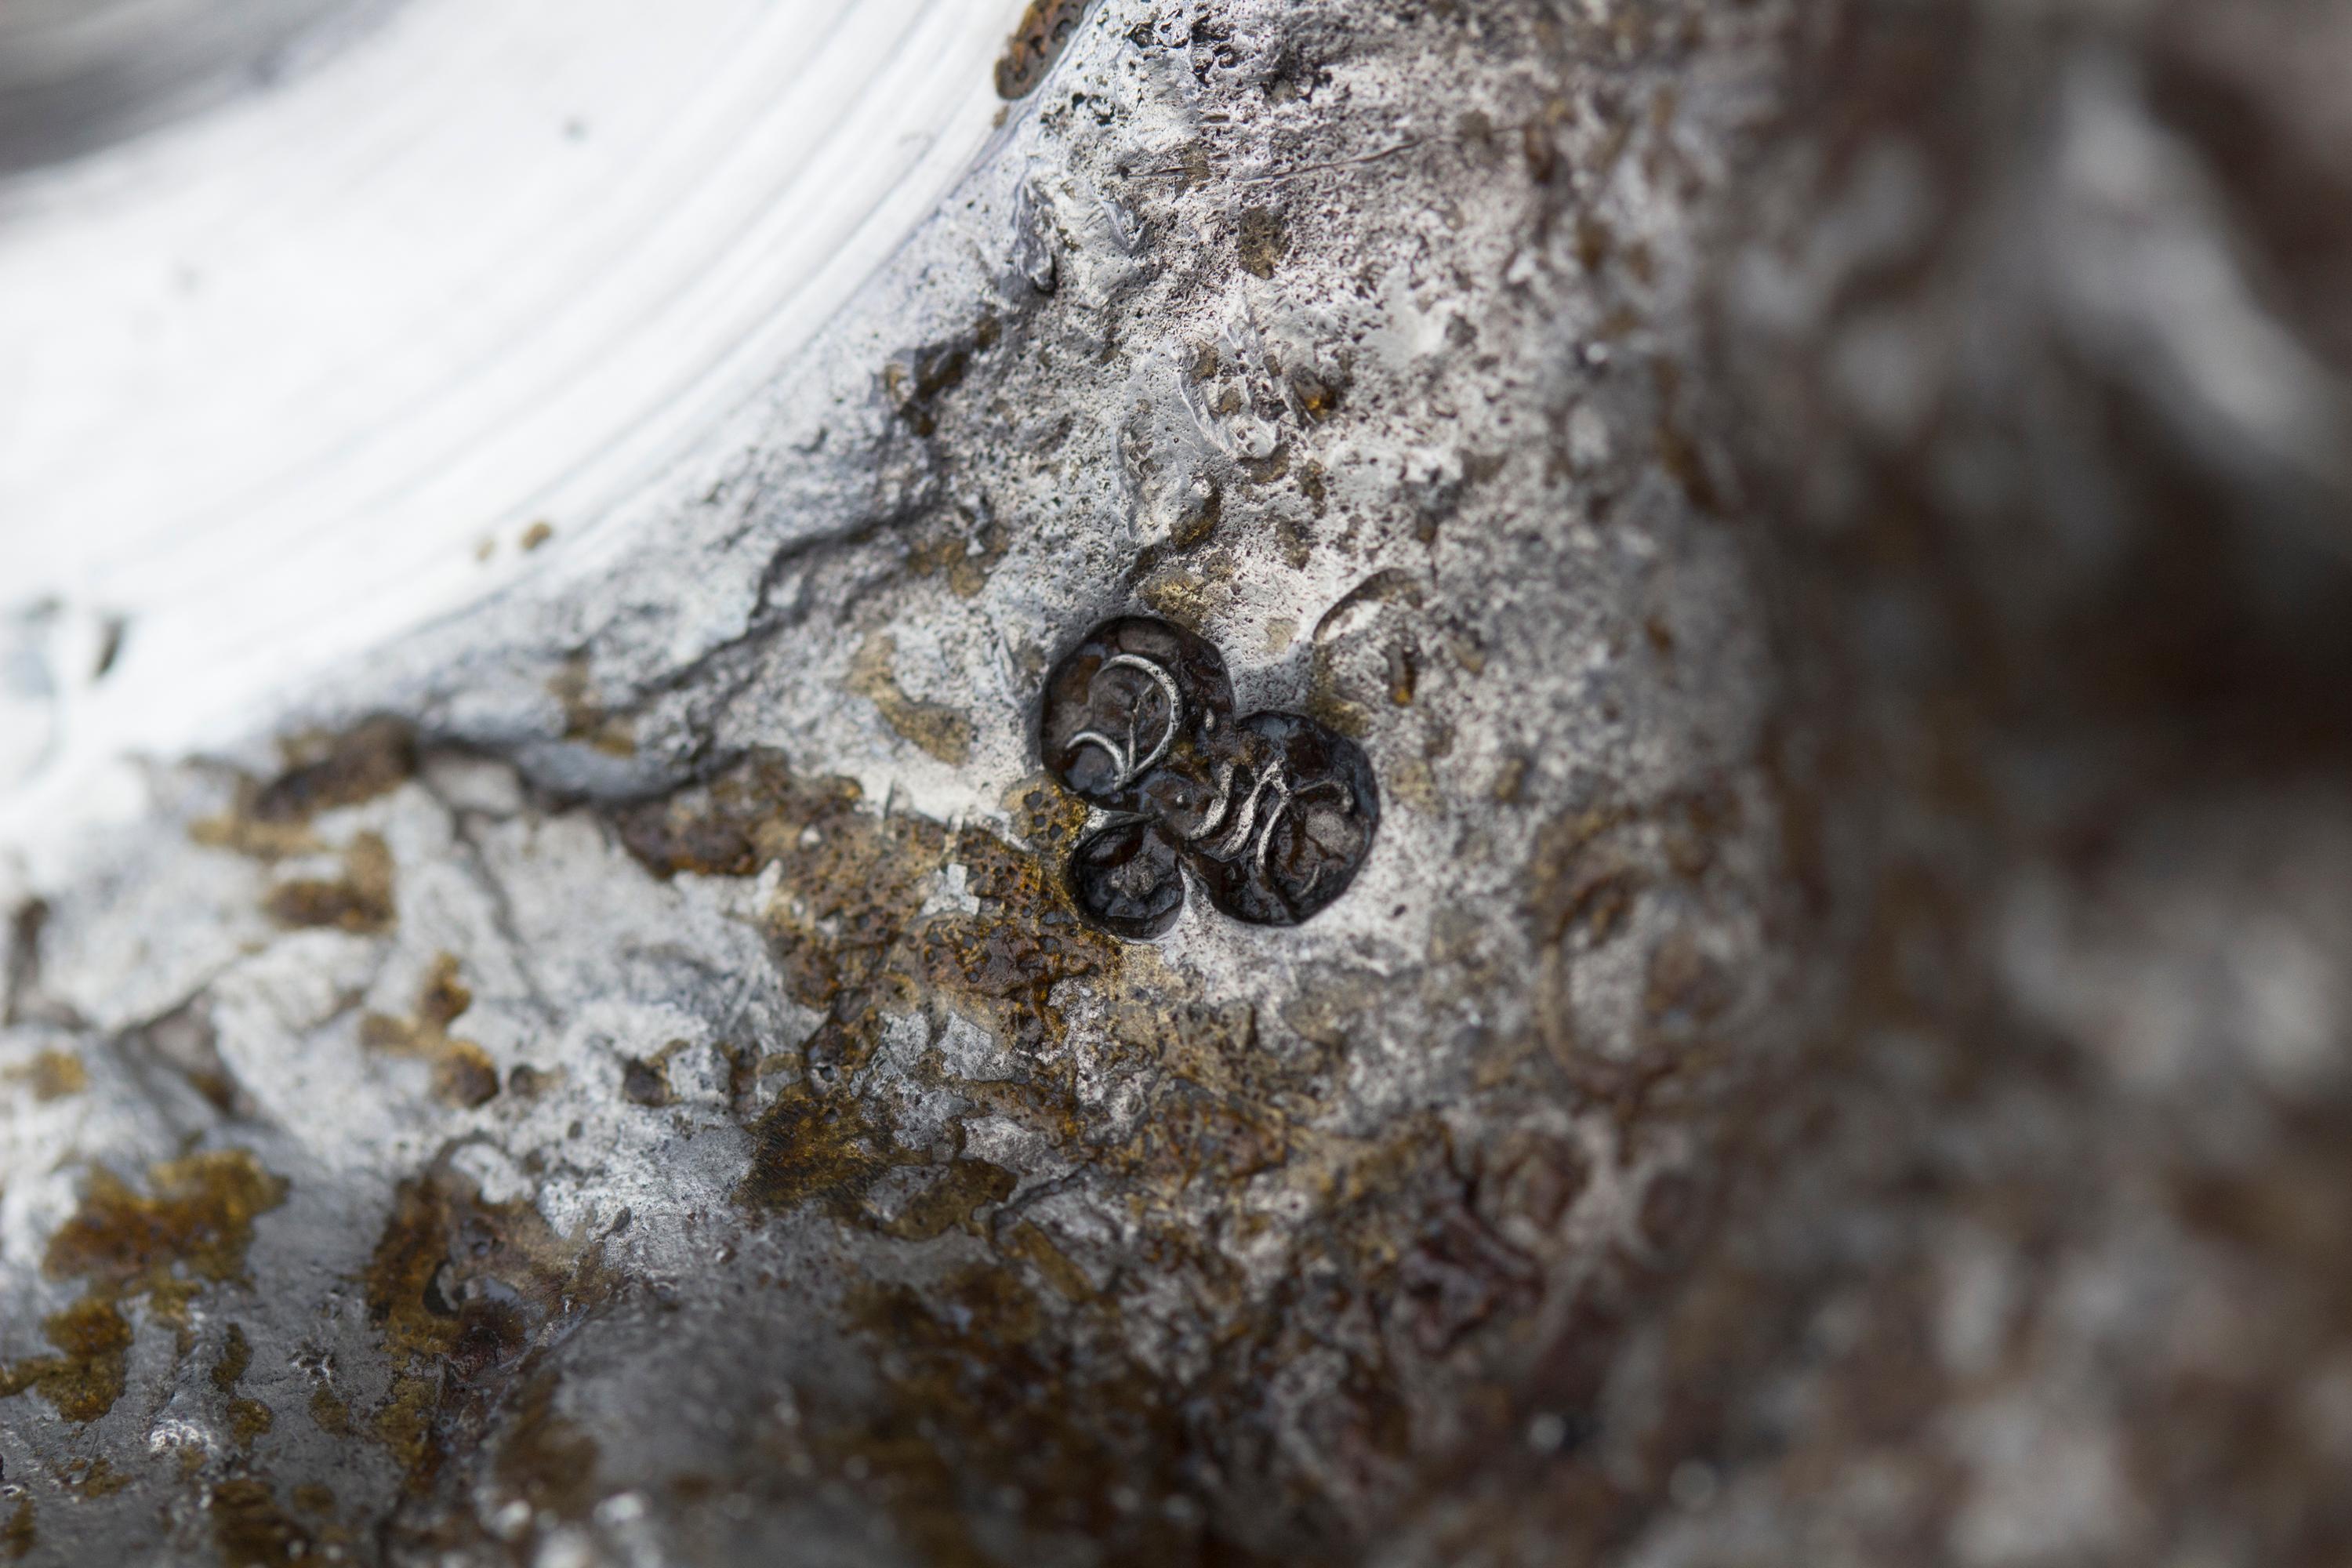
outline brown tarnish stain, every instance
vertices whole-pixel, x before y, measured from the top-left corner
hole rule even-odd
[[[543,1369],[530,1376],[523,1385],[492,1468],[497,1480],[513,1496],[530,1504],[535,1515],[544,1512],[572,1522],[586,1518],[600,1497],[597,1471],[600,1457],[597,1444],[579,1425],[554,1409],[559,1381],[551,1370]]]
[[[384,840],[373,832],[357,833],[344,850],[343,876],[336,879],[298,879],[273,885],[265,900],[265,910],[281,924],[296,928],[333,928],[364,935],[387,931],[394,920],[394,862]]]
[[[0,1558],[18,1562],[27,1556],[37,1543],[35,1504],[29,1495],[18,1499],[5,1525],[0,1525]]]
[[[1236,258],[1243,269],[1260,279],[1270,279],[1289,250],[1289,237],[1281,215],[1265,207],[1249,207],[1240,214],[1236,233]]]
[[[908,568],[919,578],[943,574],[950,591],[962,599],[975,597],[985,586],[991,575],[1005,554],[1009,542],[1005,530],[992,521],[967,531],[941,520],[909,541],[907,561]]]
[[[88,1297],[44,1321],[44,1335],[59,1353],[22,1362],[0,1371],[0,1398],[12,1397],[29,1389],[40,1393],[65,1420],[85,1424],[106,1415],[124,1391],[131,1329],[111,1300]]]
[[[902,1241],[928,1241],[956,1228],[976,1237],[982,1234],[976,1216],[981,1209],[1001,1205],[1015,1189],[1016,1178],[1010,1171],[983,1160],[960,1157],[948,1161],[933,1182],[904,1205],[882,1226],[884,1233]]]
[[[184,1326],[188,1303],[205,1284],[241,1282],[255,1218],[282,1204],[288,1184],[265,1170],[249,1152],[235,1149],[207,1152],[152,1166],[147,1173],[151,1195],[143,1195],[104,1167],[95,1168],[79,1210],[49,1240],[44,1268],[52,1279],[83,1279],[89,1285],[89,1301],[109,1302],[144,1295],[160,1321]]]
[[[982,1563],[980,1521],[1012,1508],[1039,1529],[1096,1531],[1129,1561],[1164,1553],[1169,1502],[1191,1494],[1183,1411],[1200,1398],[1240,1400],[1286,1358],[1309,1353],[1279,1301],[1244,1306],[1241,1284],[1212,1235],[1244,1224],[1243,1178],[1289,1168],[1333,1215],[1327,1245],[1368,1293],[1427,1325],[1407,1332],[1450,1350],[1525,1307],[1531,1289],[1527,1266],[1469,1207],[1467,1179],[1450,1171],[1442,1129],[1414,1124],[1387,1145],[1318,1132],[1363,987],[1335,979],[1320,1037],[1266,1050],[1249,1008],[1207,1006],[1148,949],[1125,947],[1081,923],[1055,868],[1087,819],[1085,808],[1039,777],[1004,799],[1016,837],[866,809],[852,782],[796,777],[780,756],[762,752],[693,791],[612,813],[621,840],[656,875],[773,876],[777,889],[764,920],[791,997],[822,1015],[801,1051],[802,1076],[753,1117],[753,1152],[736,1195],[757,1216],[807,1210],[874,1235],[983,1257],[942,1283],[858,1287],[859,1316],[887,1367],[884,1411],[812,1411],[812,1440],[845,1483],[870,1489],[930,1562]],[[1003,1116],[1102,1174],[1125,1198],[1154,1278],[1181,1277],[1224,1349],[1216,1389],[1181,1391],[1121,1350],[1119,1294],[1132,1280],[1095,1286],[1067,1235],[1018,1212],[1013,1174],[968,1155],[958,1116],[924,1149],[901,1145],[887,1095],[861,1093],[887,1019],[953,1016],[979,1024],[1019,1067],[1004,1079],[961,1079],[937,1056],[918,1059],[916,1076],[967,1102],[967,1117]],[[1130,1133],[1107,1136],[1080,1094],[1062,1014],[1067,984],[1086,986],[1106,1033],[1097,1065],[1150,1081],[1150,1106]],[[1367,1466],[1393,1466],[1406,1438],[1402,1406],[1376,1365],[1350,1373],[1329,1418],[1361,1436]],[[1255,1560],[1239,1544],[1185,1523],[1174,1556]],[[979,911],[940,910],[931,897],[952,867]],[[1395,1236],[1430,1235],[1418,1262],[1398,1258]],[[1302,1550],[1318,1536],[1311,1499],[1290,1542]],[[1105,1502],[1118,1494],[1141,1500],[1131,1514]],[[1228,1216],[1204,1224],[1204,1201]]]
[[[59,1478],[65,1486],[79,1497],[89,1499],[102,1498],[125,1489],[132,1483],[130,1476],[115,1469],[108,1459],[102,1456],[95,1458],[71,1460],[64,1467]]]
[[[1339,363],[1321,366],[1309,363],[1293,364],[1285,377],[1302,412],[1312,423],[1325,423],[1336,415],[1345,398],[1353,373],[1345,355]],[[1315,470],[1311,478],[1303,471],[1299,482],[1302,492],[1319,491],[1323,470],[1310,462],[1303,466]],[[1293,563],[1303,567],[1303,560]],[[1310,492],[1310,503],[1317,498]]]
[[[1154,612],[1189,630],[1198,631],[1234,604],[1239,592],[1237,563],[1231,551],[1219,547],[1187,564],[1165,562],[1148,574],[1136,588],[1137,596]]]
[[[8,914],[5,933],[0,933],[0,1026],[15,1026],[26,1020],[29,1007],[35,1005],[40,986],[42,933],[51,912],[46,900],[32,898],[22,900]]]
[[[229,1326],[221,1354],[210,1376],[215,1387],[226,1398],[230,1432],[240,1448],[249,1451],[256,1437],[272,1429],[275,1415],[267,1405],[237,1395],[238,1383],[251,1365],[252,1354],[249,1342],[240,1325]]]
[[[47,1103],[85,1091],[89,1081],[87,1068],[77,1056],[58,1050],[44,1050],[26,1063],[0,1071],[0,1082],[21,1083],[27,1087],[37,1100]]]
[[[43,1268],[52,1279],[81,1279],[89,1287],[84,1298],[45,1321],[43,1332],[58,1353],[0,1369],[0,1398],[37,1390],[67,1419],[85,1423],[104,1415],[122,1394],[131,1331],[117,1304],[143,1295],[157,1320],[179,1327],[185,1353],[189,1303],[205,1285],[241,1281],[255,1218],[282,1203],[287,1186],[242,1149],[205,1152],[152,1166],[147,1176],[152,1195],[142,1195],[103,1166],[95,1170],[77,1213],[51,1237]]]
[[[1406,757],[1392,768],[1386,787],[1402,805],[1429,816],[1442,815],[1446,809],[1445,801],[1434,773],[1424,757]]]
[[[1061,54],[1084,16],[1087,0],[1030,0],[994,68],[994,81],[999,97],[1009,101],[1020,99],[1034,89]]]
[[[658,1109],[676,1103],[677,1097],[668,1075],[669,1064],[677,1054],[688,1047],[688,1040],[673,1037],[649,1058],[624,1059],[621,1087],[624,1099],[650,1109]],[[756,1070],[756,1061],[737,1062],[733,1071]],[[721,1047],[722,1051],[732,1052],[732,1047]]]
[[[857,1201],[894,1163],[886,1133],[873,1127],[856,1105],[818,1100],[794,1088],[782,1094],[758,1122],[751,1168],[737,1189],[738,1202],[758,1210],[784,1211],[814,1199],[823,1199],[845,1217],[855,1216]]]
[[[1067,1533],[1098,1544],[1108,1561],[1258,1563],[1266,1560],[1202,1529],[1198,1512],[1169,1510],[1168,1500],[1188,1494],[1181,1470],[1189,1447],[1179,1394],[1130,1363],[1089,1367],[1055,1325],[1045,1304],[1008,1269],[981,1266],[916,1289],[898,1283],[864,1287],[848,1302],[865,1334],[890,1348],[892,1405],[884,1414],[832,1426],[814,1445],[819,1458],[838,1474],[870,1489],[925,1562],[956,1565],[994,1564],[973,1526],[1009,1513],[1032,1531]]]
[[[797,1089],[788,1089],[756,1124],[752,1167],[738,1188],[737,1200],[754,1211],[783,1212],[814,1200],[843,1219],[903,1240],[924,1241],[958,1228],[978,1236],[977,1212],[1009,1196],[1015,1183],[1011,1173],[985,1161],[955,1156],[940,1163],[926,1152],[904,1150],[894,1142],[887,1129],[868,1121],[856,1105],[814,1100]],[[906,1168],[936,1170],[934,1179],[888,1215],[868,1204],[873,1188],[887,1173]]]
[[[866,1495],[928,1562],[980,1563],[1008,1523],[1097,1541],[1112,1560],[1316,1561],[1410,1478],[1428,1411],[1415,1405],[1416,1361],[1475,1367],[1505,1356],[1557,1358],[1559,1408],[1591,1406],[1586,1364],[1638,1302],[1651,1262],[1630,1257],[1596,1278],[1543,1343],[1524,1342],[1544,1313],[1566,1213],[1590,1181],[1574,1142],[1523,1139],[1492,1166],[1456,1152],[1448,1125],[1433,1114],[1400,1118],[1368,1137],[1329,1131],[1372,987],[1339,965],[1310,971],[1268,1034],[1249,1007],[1210,1005],[1152,950],[1099,937],[1076,920],[1056,870],[1087,814],[1039,777],[1007,793],[1004,833],[873,811],[848,780],[800,777],[775,753],[757,753],[699,786],[607,814],[624,845],[653,872],[772,879],[762,921],[789,995],[821,1017],[798,1051],[800,1074],[763,1107],[745,1096],[754,1146],[736,1196],[756,1219],[791,1213],[904,1242],[921,1279],[843,1282],[886,1393],[880,1406],[807,1401],[807,1441],[831,1482]],[[1633,807],[1604,806],[1549,826],[1528,875],[1529,935],[1555,952],[1623,931],[1638,887],[1708,876],[1716,839],[1737,826],[1736,799],[1700,795]],[[962,1127],[978,1117],[1003,1118],[1089,1172],[1132,1227],[1114,1259],[1024,1200],[1012,1173],[971,1157]],[[1308,1414],[1339,1471],[1295,1468],[1263,1436],[1221,1418],[1212,1437],[1191,1413],[1246,1409],[1268,1379],[1301,1357],[1336,1357],[1341,1369]],[[1124,1312],[1140,1276],[1184,1292],[1205,1360],[1181,1384],[1135,1357]],[[1244,1193],[1270,1174],[1313,1206],[1287,1269],[1269,1291],[1241,1279],[1225,1247],[1262,1223]],[[877,1073],[882,1038],[919,1022],[936,1038],[952,1017],[982,1027],[1007,1067],[965,1080],[935,1051]],[[1286,1500],[1265,1535],[1225,1540],[1194,1478],[1203,1467],[1264,1474]],[[1496,983],[1473,921],[1433,931],[1426,984],[1435,999],[1478,996]],[[1474,1094],[1510,1102],[1561,1066],[1534,1033],[1497,1044]],[[1115,1125],[1079,1085],[1064,1013],[1085,993],[1088,1070],[1138,1085],[1140,1112]],[[1667,1079],[1648,1058],[1610,1079],[1568,1040],[1559,1052],[1599,1103],[1635,1106]],[[903,1072],[963,1103],[920,1148],[895,1119]],[[1479,1429],[1515,1434],[1525,1422],[1506,1383],[1476,1389]],[[1660,961],[1661,994],[1685,1013],[1697,973],[1678,952]],[[1299,1311],[1310,1291],[1351,1326],[1333,1343],[1327,1313]],[[979,905],[961,912],[936,897],[946,877]]]
[[[282,742],[287,770],[267,784],[241,780],[235,803],[227,813],[196,821],[189,831],[194,841],[268,860],[317,851],[322,847],[309,827],[317,814],[361,804],[383,795],[414,776],[418,763],[414,729],[399,720],[373,719],[338,735],[309,734]]]
[[[361,1044],[390,1054],[421,1058],[433,1065],[435,1093],[447,1104],[467,1109],[478,1108],[498,1094],[499,1078],[487,1052],[477,1042],[450,1036],[447,1026],[470,1007],[473,994],[458,979],[458,960],[446,952],[439,954],[421,987],[414,1016],[405,1020],[371,1012],[360,1021]]]
[[[309,1407],[313,1422],[323,1433],[339,1437],[350,1436],[354,1430],[349,1405],[328,1384],[322,1382],[313,1390]]]
[[[527,552],[535,551],[546,543],[553,537],[554,530],[551,522],[542,520],[532,522],[520,536],[518,542],[521,551]]]
[[[676,1097],[667,1079],[666,1056],[650,1059],[629,1058],[624,1065],[622,1089],[624,1097],[635,1104],[656,1109],[671,1104]]]
[[[288,771],[258,791],[250,803],[249,815],[261,822],[307,822],[320,812],[360,804],[384,795],[414,776],[417,763],[414,729],[400,720],[384,718],[368,721],[341,734],[299,737],[284,744]]]
[[[852,660],[845,684],[848,690],[873,702],[892,731],[941,762],[959,766],[969,760],[972,737],[971,721],[950,706],[909,699],[898,684],[892,668],[896,653],[895,641],[888,634],[877,633],[868,637]]]
[[[604,754],[625,757],[635,755],[638,745],[627,718],[609,712],[593,694],[587,662],[583,656],[568,660],[547,683],[547,689],[561,705],[564,721],[563,739],[584,743]]]
[[[882,376],[883,392],[901,417],[917,435],[928,437],[936,433],[941,401],[962,384],[970,371],[973,356],[992,348],[1002,340],[1003,327],[992,312],[983,312],[968,332],[961,332],[885,365]]]
[[[314,1542],[310,1532],[291,1519],[278,1507],[270,1484],[257,1478],[244,1476],[225,1480],[211,1489],[205,1503],[225,1568],[288,1568],[310,1559]]]
[[[1066,1301],[1076,1304],[1087,1301],[1096,1294],[1092,1282],[1043,1229],[1024,1219],[1000,1235],[999,1247],[1009,1258],[1026,1263]]]
[[[451,1435],[478,1427],[506,1379],[544,1334],[610,1295],[614,1285],[597,1247],[584,1248],[553,1233],[530,1203],[489,1204],[462,1174],[436,1169],[402,1184],[364,1278],[365,1299],[394,1373],[392,1386],[368,1424],[416,1489],[429,1483],[449,1456]]]

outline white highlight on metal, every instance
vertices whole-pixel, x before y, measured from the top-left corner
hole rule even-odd
[[[1273,839],[1282,821],[1299,802],[1328,794],[1346,794],[1335,780],[1324,779],[1294,789],[1286,765],[1277,760],[1260,773],[1221,843],[1207,847],[1206,852],[1227,860],[1246,847],[1257,873],[1272,885],[1269,862]],[[1228,759],[1220,768],[1217,777],[1217,796],[1199,826],[1185,841],[1197,846],[1219,832],[1234,811],[1233,784],[1241,764]],[[1299,895],[1310,893],[1324,873],[1320,864],[1315,866]],[[1262,821],[1257,815],[1259,799],[1269,795],[1273,801]],[[1343,799],[1342,813],[1353,810]],[[1293,903],[1276,888],[1276,896]]]
[[[1171,748],[1181,724],[1182,708],[1179,687],[1171,675],[1159,665],[1138,656],[1120,654],[1105,659],[1088,686],[1113,668],[1132,668],[1145,673],[1161,691],[1168,708],[1168,719],[1160,739],[1146,756],[1137,760],[1142,707],[1139,701],[1130,714],[1128,735],[1123,744],[1096,731],[1082,731],[1072,737],[1067,746],[1072,752],[1090,743],[1108,753],[1118,773],[1110,787],[1121,790],[1160,762]]]
[[[1223,860],[1247,848],[1255,869],[1263,877],[1270,876],[1269,861],[1272,841],[1280,824],[1298,802],[1340,790],[1335,781],[1325,779],[1294,788],[1286,764],[1277,760],[1265,768],[1245,797],[1229,832],[1221,843],[1207,851]],[[1233,764],[1228,763],[1219,781],[1220,795],[1215,813],[1190,842],[1198,843],[1214,831],[1229,807]],[[1318,866],[1302,893],[1310,889],[1320,878],[1322,868]],[[1272,798],[1263,820],[1258,816],[1260,797]]]

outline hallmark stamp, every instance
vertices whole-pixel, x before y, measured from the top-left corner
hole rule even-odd
[[[1368,761],[1357,744],[1305,716],[1273,710],[1237,717],[1223,656],[1206,640],[1157,618],[1126,616],[1099,625],[1049,671],[1041,718],[1041,749],[1045,766],[1065,786],[1111,816],[1073,850],[1066,872],[1073,895],[1090,921],[1123,938],[1146,939],[1164,933],[1181,912],[1189,879],[1225,914],[1254,924],[1291,925],[1307,920],[1340,896],[1363,863],[1379,822],[1379,793]]]

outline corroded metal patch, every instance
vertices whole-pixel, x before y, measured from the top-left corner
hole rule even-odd
[[[1032,0],[1008,40],[994,70],[996,90],[1004,100],[1017,100],[1035,89],[1064,49],[1084,15],[1088,0]]]
[[[1369,851],[1379,820],[1379,791],[1361,748],[1313,720],[1283,711],[1259,711],[1236,719],[1223,658],[1206,640],[1161,620],[1129,616],[1101,624],[1054,667],[1046,684],[1039,736],[1045,765],[1066,787],[1113,816],[1073,850],[1066,874],[1078,905],[1100,927],[1130,940],[1155,937],[1171,927],[1184,904],[1186,871],[1219,910],[1251,924],[1291,925],[1308,919],[1343,893]]]

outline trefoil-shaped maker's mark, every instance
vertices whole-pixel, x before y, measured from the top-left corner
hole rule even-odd
[[[1073,850],[1066,872],[1073,895],[1090,921],[1120,936],[1140,940],[1165,932],[1182,910],[1187,870],[1218,909],[1250,924],[1291,925],[1308,919],[1341,895],[1364,860],[1378,825],[1379,796],[1369,762],[1356,744],[1307,717],[1273,710],[1236,717],[1223,658],[1206,640],[1160,619],[1131,616],[1104,622],[1055,665],[1047,679],[1039,736],[1045,765],[1064,785],[1112,816]]]

